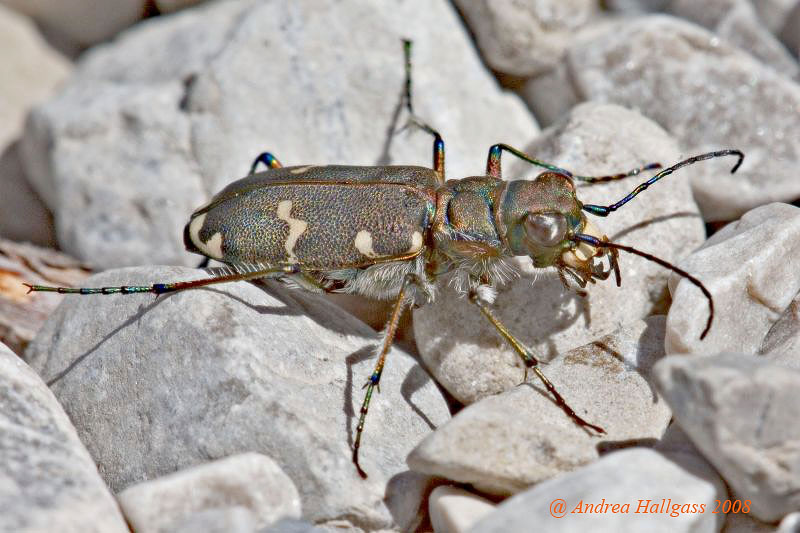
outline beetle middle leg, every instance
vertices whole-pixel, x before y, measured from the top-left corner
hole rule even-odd
[[[438,131],[434,129],[416,115],[413,110],[412,91],[411,64],[411,52],[413,44],[411,40],[403,39],[405,62],[405,91],[404,96],[405,104],[410,116],[408,124],[419,128],[434,136],[433,149],[433,168],[436,172],[439,179],[439,184],[444,184],[445,180],[445,155],[444,142]]]
[[[263,152],[257,156],[252,163],[248,174],[250,175],[254,174],[259,163],[262,163],[266,166],[271,169],[282,168],[282,164],[280,162],[272,153],[268,152]]]
[[[361,477],[366,479],[368,474],[360,467],[358,456],[362,436],[370,401],[374,390],[380,391],[379,384],[386,358],[393,342],[402,315],[409,303],[407,299],[407,291],[409,286],[417,282],[416,274],[408,274],[395,300],[392,311],[385,328],[383,341],[377,362],[372,373],[364,386],[366,392],[360,410],[360,414],[353,446],[352,459]]]
[[[491,310],[488,303],[480,296],[479,289],[472,289],[469,294],[470,301],[476,305],[487,319],[518,354],[525,364],[525,379],[527,379],[527,370],[531,369],[541,381],[553,397],[557,405],[579,426],[591,429],[598,433],[605,434],[605,430],[599,426],[589,423],[581,417],[569,406],[561,395],[541,370],[538,359],[500,322]]]
[[[611,175],[594,177],[577,175],[570,171],[552,164],[535,159],[521,151],[508,145],[500,143],[490,147],[487,160],[486,171],[487,175],[497,178],[501,178],[501,156],[503,151],[506,151],[529,163],[570,177],[576,180],[592,183],[597,183],[621,179],[632,176],[635,176],[644,171],[662,168],[661,164],[657,162],[652,163],[621,173]]]

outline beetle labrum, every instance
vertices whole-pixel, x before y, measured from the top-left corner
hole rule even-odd
[[[410,166],[284,166],[267,151],[255,158],[248,176],[229,185],[192,214],[183,234],[187,249],[228,265],[205,279],[137,286],[75,288],[28,285],[29,290],[77,294],[167,293],[219,283],[266,278],[281,278],[309,291],[353,293],[394,302],[384,332],[374,371],[367,379],[351,457],[360,475],[367,477],[357,459],[372,393],[376,390],[403,311],[413,304],[422,305],[435,299],[437,280],[446,278],[473,303],[502,336],[553,396],[554,400],[577,425],[602,434],[604,430],[578,416],[543,373],[535,356],[496,317],[491,309],[496,294],[494,289],[513,269],[507,260],[514,256],[529,256],[536,268],[555,267],[566,288],[570,279],[580,287],[608,278],[613,271],[619,286],[618,249],[636,254],[672,270],[699,287],[709,300],[710,314],[701,338],[707,334],[713,319],[713,299],[701,282],[682,270],[647,253],[608,240],[584,215],[608,216],[657,181],[680,168],[711,158],[732,155],[739,157],[731,172],[736,172],[744,157],[739,150],[723,150],[697,155],[660,171],[619,201],[606,206],[581,203],[576,194],[575,181],[598,182],[624,178],[662,167],[656,162],[620,174],[596,177],[578,176],[562,168],[531,157],[510,146],[498,143],[489,149],[485,175],[445,181],[445,153],[442,135],[414,115],[411,97],[411,41],[404,41],[406,72],[405,103],[412,125],[433,135],[433,168]],[[533,181],[504,181],[501,174],[501,155],[505,151],[546,170]],[[269,168],[256,173],[259,164]]]

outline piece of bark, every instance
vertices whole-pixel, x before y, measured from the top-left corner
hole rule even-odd
[[[24,283],[65,286],[71,286],[77,284],[92,272],[77,260],[56,250],[0,239],[0,342],[6,343],[16,354],[21,355],[47,317],[63,299],[63,295],[52,293],[29,293]]]

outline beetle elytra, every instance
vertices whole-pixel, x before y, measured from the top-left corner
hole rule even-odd
[[[578,176],[555,165],[537,160],[510,146],[498,143],[490,148],[484,175],[445,181],[445,152],[443,139],[437,131],[415,116],[411,98],[411,42],[404,41],[406,64],[405,104],[410,124],[433,135],[433,168],[414,166],[284,166],[267,151],[254,160],[248,176],[229,185],[192,214],[183,234],[187,249],[226,264],[226,268],[205,279],[136,286],[74,288],[28,285],[30,291],[89,294],[167,293],[219,283],[264,278],[282,278],[310,291],[353,293],[393,302],[374,368],[366,383],[351,458],[362,477],[367,477],[357,460],[372,393],[376,390],[402,314],[411,304],[423,305],[435,299],[437,281],[445,277],[474,304],[548,390],[556,402],[577,425],[602,434],[605,430],[579,417],[544,374],[536,357],[498,320],[491,308],[496,294],[494,288],[511,272],[510,257],[529,256],[536,268],[555,267],[567,288],[571,281],[581,287],[614,274],[619,286],[618,250],[636,254],[673,271],[700,287],[710,303],[709,317],[701,338],[709,331],[713,318],[713,299],[701,282],[676,266],[631,247],[611,241],[587,219],[587,214],[604,217],[614,212],[657,181],[683,167],[707,159],[731,155],[739,157],[731,172],[736,172],[744,157],[740,150],[721,150],[692,157],[660,171],[611,206],[584,204],[577,198],[574,181],[596,182],[616,180],[663,167],[655,162],[623,173],[598,177]],[[501,172],[501,153],[507,152],[545,170],[533,181],[504,181]],[[256,172],[260,164],[268,170]]]

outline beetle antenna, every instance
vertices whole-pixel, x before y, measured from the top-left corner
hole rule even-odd
[[[709,331],[714,317],[714,309],[713,298],[708,290],[701,281],[684,270],[668,262],[653,255],[629,246],[620,244],[605,240],[601,240],[593,236],[585,234],[579,233],[573,236],[572,240],[576,242],[583,242],[595,247],[608,248],[622,250],[635,255],[642,257],[676,273],[682,277],[688,280],[700,289],[707,298],[709,305],[709,316],[705,328],[701,334],[699,339],[703,340]]]
[[[583,205],[582,209],[592,214],[604,217],[624,205],[655,182],[679,169],[704,160],[731,155],[737,156],[738,160],[730,172],[735,173],[740,166],[744,158],[744,154],[740,150],[732,149],[724,150],[711,152],[695,156],[684,160],[670,167],[663,170],[635,188],[635,189],[621,200],[611,205],[605,206],[590,204]]]

